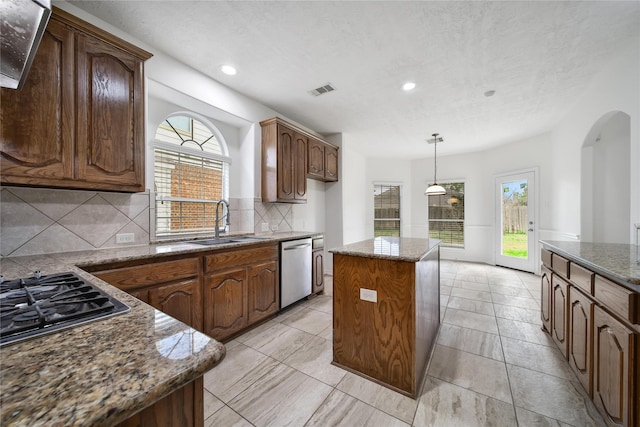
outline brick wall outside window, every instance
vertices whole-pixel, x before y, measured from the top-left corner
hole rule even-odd
[[[217,169],[203,168],[199,166],[187,164],[176,164],[176,168],[171,173],[171,196],[176,197],[211,200],[218,200],[222,199],[223,178],[222,171]],[[171,206],[171,229],[215,228],[215,213],[216,205],[207,203],[183,202],[178,203],[174,202]],[[200,193],[204,189],[205,194]]]

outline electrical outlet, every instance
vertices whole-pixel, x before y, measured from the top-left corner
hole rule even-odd
[[[271,226],[271,231],[276,232],[274,231],[278,231],[278,225],[276,224]]]
[[[262,223],[261,224],[261,231],[263,232],[267,232],[269,231],[269,227],[268,223],[264,222]]]
[[[132,243],[136,240],[135,239],[134,233],[122,233],[116,235],[116,243],[119,244],[128,243]]]
[[[361,288],[360,289],[360,299],[366,301],[377,303],[377,291],[369,289]]]

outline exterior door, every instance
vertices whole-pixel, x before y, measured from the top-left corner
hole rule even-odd
[[[536,227],[535,218],[535,171],[530,171],[496,177],[497,204],[496,213],[496,231],[497,237],[495,258],[498,265],[534,273],[536,269],[535,258]]]

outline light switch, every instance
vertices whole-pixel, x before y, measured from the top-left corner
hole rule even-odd
[[[360,299],[363,300],[375,303],[377,303],[377,291],[369,289],[364,288],[360,288]]]

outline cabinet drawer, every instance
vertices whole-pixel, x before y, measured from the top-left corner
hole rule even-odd
[[[541,249],[541,256],[542,264],[551,270],[552,266],[552,253],[549,251],[545,249]]]
[[[593,294],[593,286],[595,274],[589,270],[586,269],[574,263],[570,263],[570,277],[573,284],[580,288],[589,294]]]
[[[93,274],[106,282],[123,290],[133,289],[160,283],[197,276],[199,268],[198,258],[189,258],[191,259],[176,260],[122,268],[91,273]]]
[[[559,275],[567,279],[569,278],[569,266],[570,262],[566,259],[554,253],[552,255],[552,267],[553,271]]]
[[[222,270],[227,268],[250,264],[261,261],[277,259],[278,255],[278,249],[277,245],[273,245],[266,247],[262,247],[250,249],[245,249],[230,251],[222,251],[205,257],[205,273]]]
[[[594,286],[594,296],[611,311],[634,324],[638,324],[638,312],[640,308],[640,302],[637,294],[600,276],[596,275]]]

